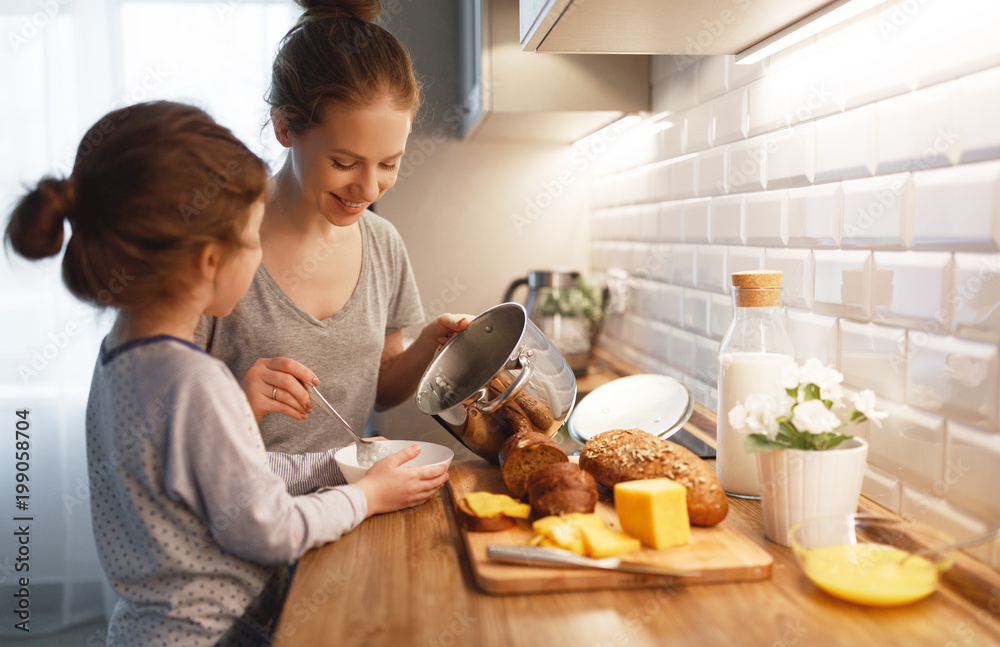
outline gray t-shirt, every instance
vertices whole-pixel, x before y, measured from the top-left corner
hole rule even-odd
[[[87,445],[93,531],[103,569],[120,598],[108,628],[108,645],[182,644],[187,645],[265,644],[281,606],[287,585],[287,567],[307,550],[336,539],[362,522],[368,509],[362,490],[351,484],[296,497],[288,495],[283,480],[271,471],[252,412],[242,391],[225,366],[190,343],[169,336],[133,340],[109,351],[106,339],[95,367],[87,409]]]
[[[320,321],[297,305],[280,287],[262,265],[232,314],[225,318],[203,317],[194,336],[197,343],[226,364],[239,382],[258,358],[289,357],[310,368],[321,379],[321,392],[356,431],[364,429],[373,413],[381,354],[386,334],[424,321],[418,290],[402,239],[392,224],[368,210],[360,218],[363,246],[362,267],[355,291],[340,312]],[[331,418],[317,407],[304,422],[274,412],[263,417],[259,429],[268,451],[289,454],[320,452],[348,445],[352,438]],[[300,267],[294,267],[281,280],[291,283],[309,279],[309,256]],[[319,245],[313,255],[319,257],[325,250]]]

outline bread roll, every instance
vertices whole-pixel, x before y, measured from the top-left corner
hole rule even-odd
[[[618,429],[597,434],[585,443],[579,459],[579,468],[590,473],[598,483],[612,489],[617,482],[664,477],[676,481],[687,489],[688,514],[692,524],[703,526],[716,525],[724,519],[728,511],[728,500],[714,472],[704,461],[682,446],[656,437],[639,429]]]
[[[512,403],[507,403],[501,407],[502,416],[506,418],[506,425],[510,430],[512,434],[535,431],[527,415],[518,408],[516,404]]]
[[[502,445],[499,454],[499,460],[502,477],[506,486],[513,496],[523,499],[526,495],[528,478],[537,470],[551,464],[569,461],[567,454],[555,441],[540,433],[532,431],[521,431],[510,436]]]
[[[574,513],[594,513],[598,499],[598,492],[596,482],[590,474],[579,469],[577,465],[571,462],[550,464],[537,470],[527,480],[527,491],[532,511],[541,517]]]
[[[555,419],[546,405],[523,390],[514,397],[513,401],[522,412],[530,419],[530,423],[535,429],[544,433],[549,431],[555,423]],[[491,397],[496,397],[510,386],[512,379],[506,374],[502,372],[494,377],[489,384]]]

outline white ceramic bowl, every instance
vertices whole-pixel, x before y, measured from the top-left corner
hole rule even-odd
[[[421,450],[417,457],[403,464],[407,467],[415,467],[439,465],[449,466],[454,456],[453,450],[442,445],[423,441],[403,440],[385,440],[380,442],[386,444],[391,453],[395,453],[415,444],[420,446]],[[369,468],[357,465],[356,446],[352,444],[337,451],[334,455],[334,460],[343,473],[348,483],[354,483],[364,476]]]

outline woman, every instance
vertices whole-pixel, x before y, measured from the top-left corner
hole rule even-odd
[[[305,12],[282,42],[274,62],[268,99],[275,137],[289,151],[283,165],[272,180],[262,229],[263,263],[232,317],[204,319],[199,329],[199,342],[228,365],[241,382],[258,422],[275,471],[285,477],[291,492],[303,492],[341,480],[329,451],[350,443],[350,436],[321,411],[311,417],[312,401],[303,384],[315,384],[354,429],[364,429],[375,407],[390,408],[410,397],[439,344],[468,324],[466,318],[443,314],[425,326],[409,348],[403,348],[403,329],[423,322],[421,303],[403,242],[392,224],[367,209],[394,184],[421,95],[408,54],[394,36],[373,22],[381,9],[377,0],[299,0]]]

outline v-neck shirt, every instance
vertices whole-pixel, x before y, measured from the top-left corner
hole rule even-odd
[[[367,210],[359,218],[363,246],[361,270],[356,288],[342,309],[321,321],[293,301],[262,264],[232,314],[223,318],[203,316],[194,337],[197,344],[225,363],[239,382],[258,358],[289,357],[308,367],[319,377],[323,394],[355,429],[364,429],[374,409],[380,361],[386,335],[406,327],[423,323],[424,317],[416,282],[401,236],[389,221]],[[302,422],[275,412],[265,415],[259,426],[267,451],[291,454],[322,452],[350,444],[350,436],[319,410]],[[286,286],[305,279],[317,269],[308,265],[308,258],[279,277]]]

